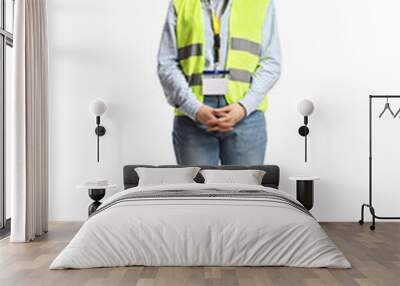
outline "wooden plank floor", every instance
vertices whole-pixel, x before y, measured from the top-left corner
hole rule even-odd
[[[321,269],[305,269],[278,267],[151,267],[135,267],[100,269],[51,271],[47,268],[55,256],[59,253],[80,227],[81,223],[51,223],[49,235],[29,244],[9,244],[8,238],[0,241],[0,286],[35,285],[73,286],[78,285],[102,285],[171,286],[190,285],[203,286],[224,285],[229,286],[296,285],[360,285],[364,286],[375,285],[389,286],[393,285],[400,286],[400,223],[378,223],[376,232],[370,232],[367,225],[360,226],[356,223],[326,223],[322,225],[353,265],[353,269],[347,270]]]

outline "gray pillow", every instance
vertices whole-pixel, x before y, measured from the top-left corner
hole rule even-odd
[[[138,186],[159,185],[172,184],[176,184],[195,183],[194,180],[200,169],[200,168],[196,167],[178,168],[151,168],[139,167],[134,169],[137,173],[139,178]]]
[[[209,170],[207,169],[200,172],[204,178],[206,184],[211,183],[231,183],[238,184],[257,185],[261,185],[264,176],[266,172],[261,170]]]

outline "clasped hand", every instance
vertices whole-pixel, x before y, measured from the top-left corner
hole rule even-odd
[[[246,115],[246,112],[243,106],[237,103],[220,108],[213,108],[204,104],[198,111],[196,115],[196,120],[208,127],[208,131],[215,132],[228,132],[233,130],[235,125],[241,121]]]

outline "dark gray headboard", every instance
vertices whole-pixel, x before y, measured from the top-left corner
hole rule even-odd
[[[258,166],[203,166],[198,166],[202,169],[211,169],[234,170],[242,170],[249,169],[262,170],[267,171],[262,181],[262,186],[270,187],[278,189],[279,187],[280,174],[280,170],[278,166],[274,165],[262,165]],[[140,167],[157,168],[175,168],[181,166],[173,165],[156,166],[150,165],[128,165],[124,167],[123,171],[124,189],[135,187],[138,185],[139,178],[134,168]],[[195,179],[196,182],[200,183],[204,183],[204,179],[199,173]]]

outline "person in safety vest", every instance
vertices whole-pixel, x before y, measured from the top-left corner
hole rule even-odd
[[[279,79],[281,71],[281,53],[273,0],[172,0],[162,35],[158,59],[158,74],[168,102],[176,109],[173,128],[173,142],[177,163],[181,165],[248,165],[264,164],[267,141],[267,134],[264,113],[267,109],[268,103],[267,93]]]

